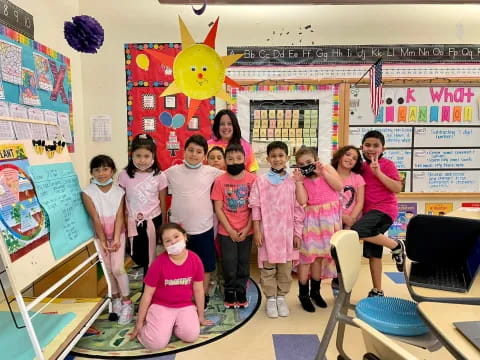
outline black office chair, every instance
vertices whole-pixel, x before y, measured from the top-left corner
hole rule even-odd
[[[453,264],[464,261],[480,236],[480,220],[445,216],[423,215],[417,215],[411,219],[407,227],[405,246],[406,250],[406,263],[404,267],[404,273],[408,290],[412,298],[417,302],[426,301],[465,304],[480,304],[480,298],[472,297],[456,297],[452,291],[452,297],[437,297],[423,296],[417,293],[411,284],[409,271],[411,262],[427,262],[433,259],[438,263]]]

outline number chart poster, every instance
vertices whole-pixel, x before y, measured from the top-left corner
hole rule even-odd
[[[144,50],[158,51],[174,57],[181,51],[181,45],[177,43],[147,43],[145,44],[125,44],[125,57],[127,104],[127,130],[129,145],[134,136],[140,133],[147,133],[154,139],[157,145],[157,155],[161,168],[165,169],[173,165],[182,163],[184,146],[188,137],[195,134],[201,134],[208,140],[211,136],[211,127],[215,114],[215,97],[202,101],[196,113],[188,123],[185,122],[187,116],[189,104],[189,98],[182,93],[161,97],[162,92],[173,82],[173,70],[150,57]]]
[[[13,262],[33,249],[46,242],[49,241],[49,225],[48,216],[39,203],[32,180],[28,174],[29,164],[23,145],[19,144],[6,144],[0,146],[0,232],[6,244],[11,261]]]
[[[61,54],[0,24],[0,99],[8,106],[3,106],[1,115],[43,121],[56,122],[62,130],[64,140],[69,144],[69,150],[73,152],[73,116],[72,105],[70,59]],[[31,136],[35,139],[46,136],[45,128],[41,129],[37,126],[31,128]],[[22,138],[17,133],[16,138]]]
[[[55,259],[58,259],[68,254],[83,243],[93,237],[93,232],[91,224],[81,199],[81,189],[79,185],[78,179],[71,162],[30,166],[30,170],[40,202],[49,216],[50,222],[50,243]]]
[[[360,145],[363,136],[368,130],[380,130],[385,135],[386,149],[385,156],[394,161],[400,171],[404,173],[406,192],[477,192],[480,188],[480,87],[408,87],[406,88],[385,88],[379,114],[375,117],[370,109],[369,88],[352,88],[350,95],[349,128],[349,142],[354,145]]]

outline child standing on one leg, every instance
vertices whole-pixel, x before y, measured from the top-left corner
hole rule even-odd
[[[295,181],[285,171],[288,160],[288,148],[286,144],[280,141],[274,141],[267,146],[267,160],[272,168],[265,175],[258,177],[252,187],[249,199],[249,205],[252,209],[252,216],[254,231],[254,239],[258,249],[258,263],[261,270],[260,277],[262,290],[267,298],[266,307],[266,315],[271,318],[284,317],[290,315],[285,296],[290,291],[291,281],[292,262],[298,260],[298,249],[300,245],[303,223],[303,209],[296,200],[295,193]]]
[[[396,263],[398,271],[403,271],[404,261],[405,256],[402,242],[397,242],[384,235],[398,215],[398,204],[396,194],[401,191],[402,185],[398,171],[393,162],[383,157],[383,152],[385,148],[385,138],[381,132],[372,129],[363,136],[361,149],[365,160],[361,173],[365,181],[365,198],[363,210],[363,216],[350,228],[358,232],[360,239],[364,240],[363,247],[363,255],[369,259],[373,287],[367,296],[384,296],[381,283],[383,246],[387,247],[392,250],[392,257]]]
[[[363,178],[360,174],[362,165],[362,161],[360,151],[355,147],[351,145],[347,145],[336,151],[331,160],[331,164],[337,171],[342,180],[343,185],[342,204],[342,217],[343,229],[350,229],[353,225],[361,216],[364,203],[365,187],[365,182]],[[335,297],[338,294],[339,286],[337,277],[332,280],[332,289]]]
[[[165,178],[160,172],[156,152],[156,146],[152,138],[146,134],[138,134],[131,143],[131,155],[127,167],[119,173],[119,185],[124,189],[126,194],[127,228],[131,246],[131,256],[134,262],[144,268],[144,277],[149,266],[155,258],[157,241],[156,230],[161,224],[166,222],[166,192],[167,182]]]
[[[323,308],[328,306],[320,294],[320,285],[322,279],[337,277],[335,264],[330,254],[330,240],[332,235],[341,228],[341,212],[340,193],[343,187],[340,177],[331,165],[322,163],[318,159],[316,151],[312,148],[301,147],[296,154],[296,164],[301,169],[296,169],[293,174],[296,185],[296,197],[300,205],[305,205],[305,215],[298,270],[299,299],[304,311],[314,312],[315,308],[312,303],[312,298],[316,305]]]
[[[227,173],[217,178],[212,191],[212,198],[217,216],[219,220],[219,238],[223,270],[225,282],[224,287],[225,291],[224,304],[226,308],[238,307],[243,308],[249,306],[246,294],[246,286],[250,273],[250,256],[252,240],[252,228],[251,211],[248,205],[248,199],[251,189],[256,177],[245,170],[245,153],[243,147],[239,144],[229,144],[225,152]]]
[[[195,253],[186,249],[187,234],[183,228],[173,222],[162,226],[159,230],[159,236],[166,251],[157,257],[151,265],[145,278],[145,289],[139,307],[136,326],[131,335],[132,339],[137,335],[139,340],[148,350],[161,350],[169,343],[172,333],[184,342],[193,342],[198,339],[200,331],[200,325],[213,325],[212,321],[205,319],[204,315],[203,266],[201,261]],[[191,302],[193,296],[195,303]]]
[[[225,172],[208,165],[203,165],[208,149],[207,140],[202,136],[197,134],[189,137],[184,145],[184,164],[172,166],[165,171],[172,197],[171,213],[170,220],[176,223],[182,224],[189,236],[188,248],[197,254],[202,261],[205,272],[204,280],[205,306],[209,299],[210,275],[215,269],[216,262],[214,242],[213,217],[213,207],[211,197],[211,189],[216,178]]]
[[[97,155],[90,161],[90,172],[93,177],[92,182],[82,191],[82,200],[91,219],[95,232],[95,240],[100,251],[102,259],[107,270],[107,275],[110,281],[112,294],[113,313],[117,314],[119,324],[128,324],[133,316],[133,306],[129,296],[129,280],[124,267],[125,245],[124,210],[124,190],[112,181],[116,170],[115,162],[108,156],[104,155]]]

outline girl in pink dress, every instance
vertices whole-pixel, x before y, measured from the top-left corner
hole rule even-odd
[[[331,165],[319,162],[315,149],[303,147],[296,154],[296,164],[301,169],[296,169],[293,174],[296,184],[296,196],[299,203],[305,206],[305,215],[302,240],[300,250],[298,271],[299,291],[299,299],[304,309],[309,312],[314,312],[315,308],[312,303],[311,298],[320,307],[325,308],[327,304],[320,294],[320,285],[321,279],[336,277],[336,271],[335,264],[330,254],[330,239],[333,233],[341,229],[341,210],[340,193],[343,187],[340,177]],[[309,287],[309,272],[311,276]]]

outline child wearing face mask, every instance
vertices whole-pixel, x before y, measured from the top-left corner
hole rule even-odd
[[[100,251],[102,259],[107,270],[107,275],[111,284],[113,312],[118,318],[118,323],[122,325],[128,324],[133,316],[133,305],[129,296],[129,281],[124,266],[125,242],[124,213],[124,190],[113,182],[113,176],[117,170],[113,159],[106,155],[97,155],[90,161],[90,172],[93,177],[92,182],[82,191],[82,200],[91,219],[95,232],[95,240]]]
[[[332,166],[319,161],[316,151],[312,148],[302,147],[297,151],[296,156],[297,169],[293,173],[296,185],[296,198],[300,205],[305,206],[305,214],[302,240],[300,250],[298,272],[299,299],[304,310],[308,312],[314,312],[315,308],[312,303],[311,298],[321,309],[328,306],[320,294],[320,284],[322,279],[337,277],[335,264],[330,254],[330,238],[334,233],[342,228],[340,195],[343,188],[342,180]]]
[[[162,223],[166,222],[166,194],[167,180],[160,172],[160,168],[157,161],[156,146],[152,138],[146,134],[138,134],[131,143],[131,154],[127,167],[119,173],[119,185],[125,190],[126,198],[127,229],[131,247],[131,257],[136,264],[142,266],[145,274],[148,267],[156,257],[156,232]]]
[[[200,258],[193,252],[186,249],[187,234],[182,227],[175,223],[163,224],[159,231],[159,236],[166,251],[157,257],[151,265],[144,280],[145,288],[140,302],[136,325],[134,331],[130,334],[132,338],[136,337],[148,350],[160,350],[167,346],[173,333],[176,337],[186,342],[193,342],[198,339],[200,332],[200,326],[213,325],[212,321],[205,319],[204,314],[204,297],[203,280],[204,270]]]
[[[210,280],[210,273],[215,270],[216,260],[214,242],[213,217],[213,208],[210,195],[212,186],[216,178],[225,172],[208,165],[203,165],[208,149],[207,141],[203,136],[196,134],[188,138],[185,144],[183,164],[172,166],[164,171],[172,196],[170,221],[181,224],[189,236],[188,248],[197,254],[202,261],[205,270],[204,283],[205,295],[209,292]],[[205,304],[210,300],[206,295]]]
[[[224,304],[227,309],[236,307],[245,308],[249,305],[246,293],[246,285],[250,275],[249,266],[253,230],[252,226],[251,211],[247,204],[251,189],[256,177],[245,170],[245,153],[243,147],[239,144],[229,144],[225,150],[226,167],[227,173],[217,178],[214,184],[211,197],[214,202],[215,211],[219,221],[218,235],[220,244],[224,281]]]

